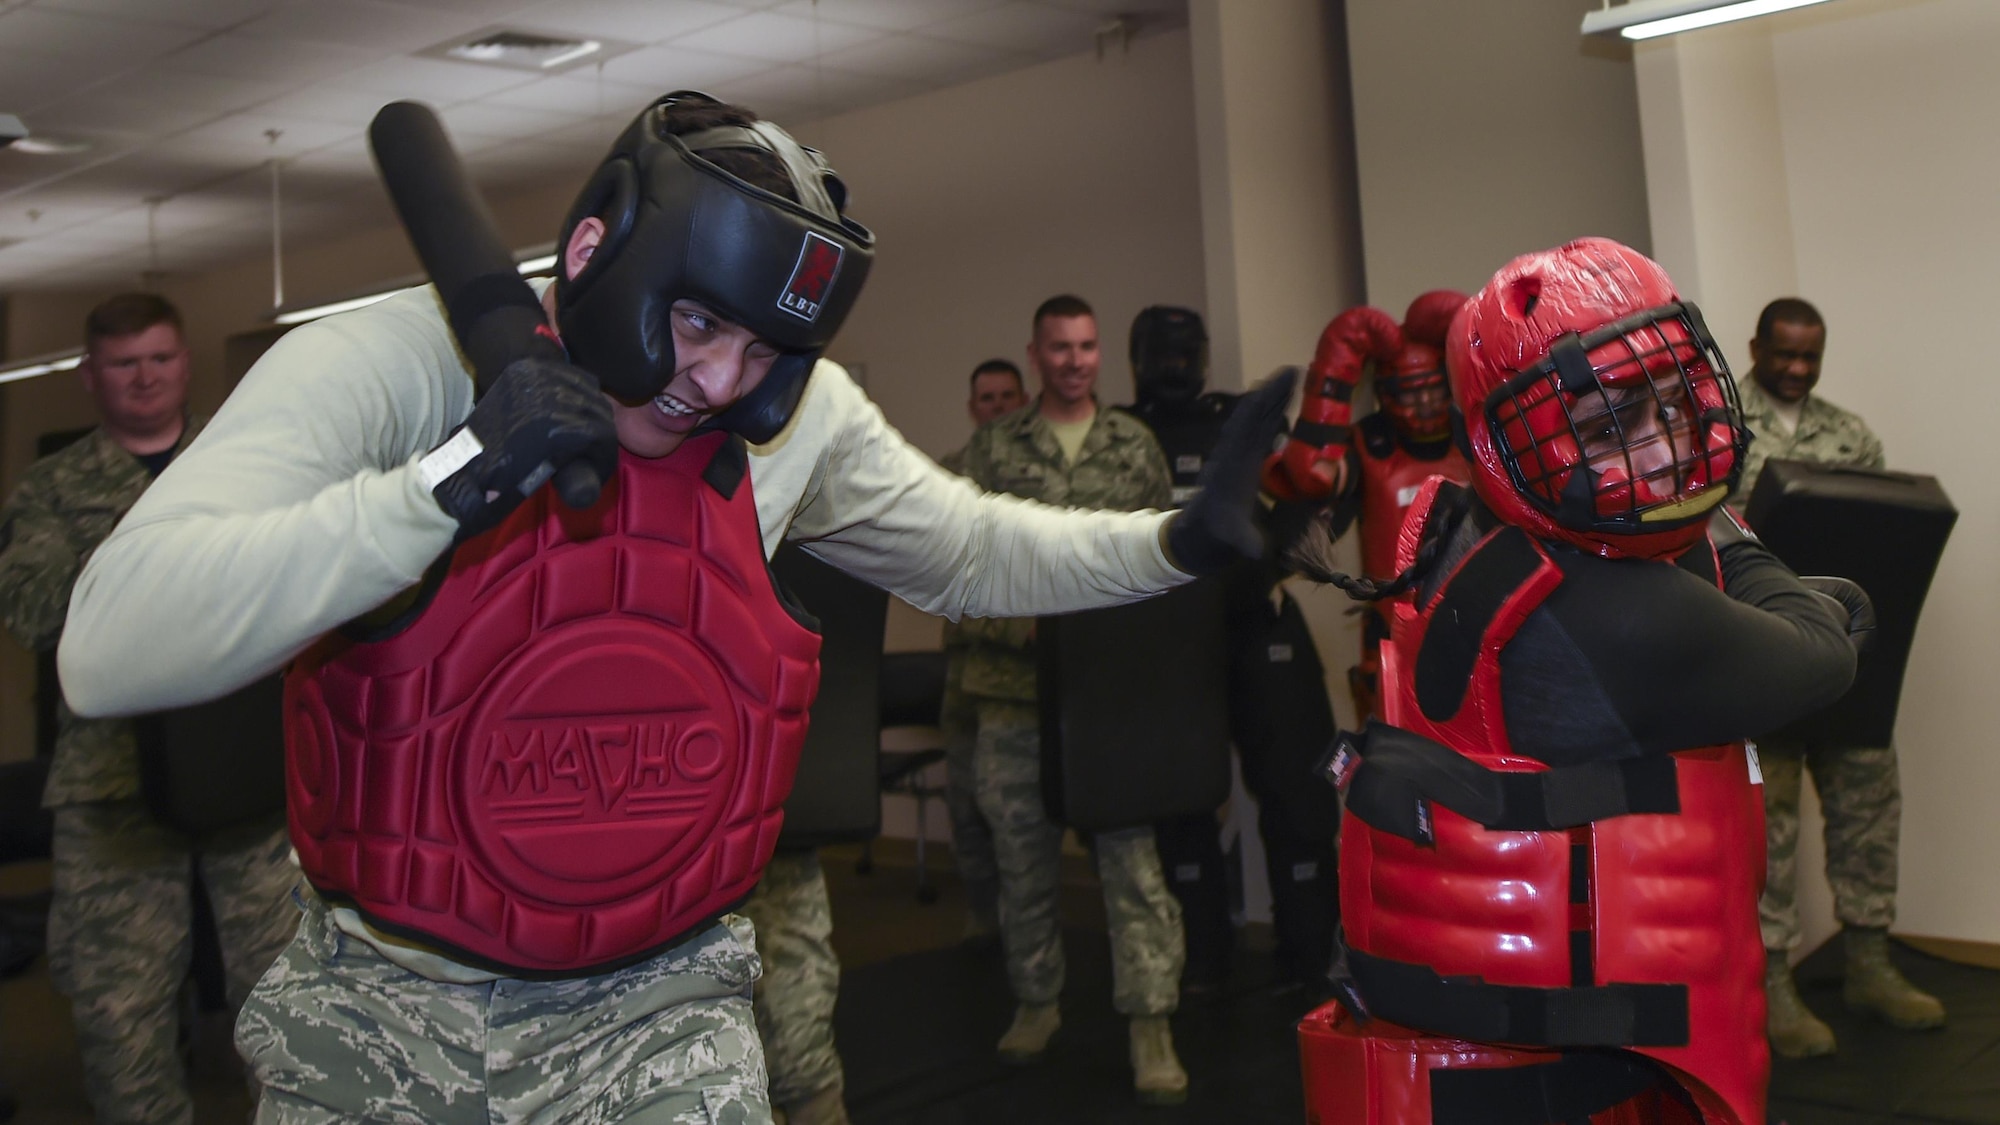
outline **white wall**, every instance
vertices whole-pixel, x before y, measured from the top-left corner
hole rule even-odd
[[[1093,52],[800,126],[800,138],[825,151],[850,188],[852,213],[878,235],[878,255],[866,289],[831,351],[835,359],[865,369],[867,390],[908,438],[934,455],[954,450],[970,436],[965,407],[968,375],[977,362],[999,355],[1024,367],[1033,310],[1046,297],[1070,291],[1097,309],[1105,355],[1098,393],[1106,404],[1131,401],[1126,331],[1139,310],[1152,303],[1204,308],[1202,252],[1187,31],[1168,31],[1109,50],[1100,62]]]
[[[1473,291],[1511,257],[1585,235],[1607,235],[1647,252],[1650,243],[1635,93],[1624,47],[1581,41],[1578,29],[1583,13],[1600,5],[1591,0],[1346,0],[1369,302],[1399,316],[1416,294],[1443,286]]]
[[[1986,746],[1990,721],[1981,702],[2000,653],[2000,489],[1988,450],[2000,399],[1982,344],[1995,302],[1993,263],[2000,260],[1993,187],[1999,181],[2000,7],[1985,0],[1844,0],[1823,7],[1695,34],[1642,54],[1638,77],[1656,216],[1663,260],[1700,303],[1732,362],[1748,366],[1744,350],[1758,307],[1787,288],[1819,305],[1830,325],[1821,393],[1863,415],[1886,443],[1891,467],[1938,476],[1962,514],[1932,590],[1909,667],[1898,730],[1905,793],[1899,930],[1962,940],[2000,942],[2000,873],[1983,860],[2000,852],[2000,819],[1992,815],[1992,795],[2000,790],[2000,759]],[[1814,887],[1814,934],[1832,928],[1823,887]]]

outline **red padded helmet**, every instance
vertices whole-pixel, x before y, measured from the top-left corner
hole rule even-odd
[[[1731,374],[1695,306],[1680,299],[1664,270],[1648,258],[1607,238],[1588,238],[1511,261],[1463,308],[1446,342],[1452,390],[1465,416],[1476,492],[1500,518],[1545,539],[1567,542],[1603,556],[1657,558],[1675,555],[1702,536],[1708,515],[1736,484],[1748,438]]]
[[[1404,439],[1418,444],[1446,440],[1451,433],[1450,392],[1445,372],[1444,345],[1451,319],[1468,298],[1462,293],[1446,289],[1423,293],[1411,303],[1401,328],[1404,344],[1393,359],[1377,363],[1374,387],[1380,408]]]

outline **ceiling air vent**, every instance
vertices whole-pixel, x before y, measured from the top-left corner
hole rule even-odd
[[[637,45],[603,39],[510,28],[494,28],[418,51],[419,56],[447,59],[545,74],[555,73],[581,65],[595,64],[633,49]]]

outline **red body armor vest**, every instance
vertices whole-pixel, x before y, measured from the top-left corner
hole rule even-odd
[[[1458,484],[1469,480],[1469,467],[1455,445],[1449,446],[1445,455],[1435,459],[1421,459],[1404,448],[1387,416],[1377,412],[1356,427],[1359,438],[1354,447],[1359,464],[1361,558],[1364,575],[1384,581],[1399,573],[1397,558],[1398,537],[1409,509],[1429,477],[1439,476]],[[1364,631],[1358,664],[1349,671],[1350,689],[1360,718],[1379,717],[1380,639],[1388,634],[1389,604],[1376,602]]]
[[[1363,574],[1371,578],[1388,579],[1400,572],[1397,555],[1398,537],[1408,511],[1428,477],[1438,475],[1459,484],[1469,480],[1470,469],[1455,445],[1442,457],[1430,461],[1414,456],[1395,439],[1393,430],[1384,425],[1385,435],[1367,434],[1355,447],[1360,464],[1361,488],[1360,524]]]
[[[634,962],[656,953],[734,906],[750,893],[774,848],[817,685],[819,638],[781,600],[768,574],[742,447],[720,433],[696,438],[665,459],[624,456],[596,506],[574,512],[543,488],[496,528],[459,546],[435,595],[411,627],[377,644],[330,636],[295,662],[286,684],[290,836],[308,880],[328,899],[356,907],[373,926],[436,946],[469,963],[518,975],[576,976]]]
[[[1564,578],[1540,543],[1506,525],[1484,536],[1424,606],[1407,596],[1392,605],[1391,640],[1382,649],[1382,699],[1390,730],[1367,735],[1429,752],[1430,775],[1387,753],[1365,750],[1353,775],[1341,840],[1341,904],[1349,967],[1360,999],[1388,1023],[1381,1035],[1418,1042],[1396,1023],[1435,1033],[1420,1044],[1436,1058],[1451,1059],[1447,1040],[1546,1048],[1624,1047],[1665,1064],[1706,1120],[1761,1125],[1768,1068],[1757,907],[1763,872],[1763,806],[1741,743],[1555,770],[1509,748],[1502,706],[1499,654]],[[1429,683],[1465,682],[1455,709],[1419,695],[1417,667],[1441,654],[1424,650],[1428,639],[1469,666],[1467,676],[1431,677]],[[1475,819],[1441,803],[1478,804],[1434,783],[1436,776],[1469,775],[1507,798]],[[1441,482],[1426,484],[1401,531],[1397,569],[1409,566]],[[1515,1061],[1564,1058],[1560,1052],[1500,1052]]]

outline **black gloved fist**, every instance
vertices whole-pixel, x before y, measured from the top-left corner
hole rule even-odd
[[[1857,653],[1865,652],[1876,625],[1876,617],[1871,600],[1861,586],[1849,579],[1831,576],[1800,576],[1800,582],[1812,591],[1831,603],[1837,619],[1843,620],[1850,643]]]
[[[1260,559],[1265,551],[1265,538],[1258,521],[1258,498],[1262,466],[1286,423],[1285,410],[1292,397],[1299,373],[1297,368],[1284,368],[1239,398],[1198,478],[1196,495],[1166,524],[1165,541],[1170,560],[1179,570],[1198,576],[1219,572],[1240,558]]]
[[[490,529],[552,477],[557,477],[559,495],[570,507],[585,508],[596,502],[600,486],[616,469],[618,444],[610,404],[593,375],[564,361],[529,356],[512,362],[487,386],[464,424],[445,442],[419,462],[419,470],[441,507],[458,521],[460,541]]]

